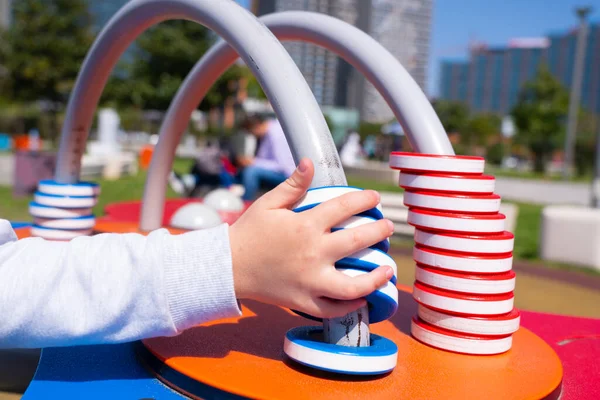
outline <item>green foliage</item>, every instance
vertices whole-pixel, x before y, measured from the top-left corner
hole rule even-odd
[[[535,78],[525,84],[519,95],[518,101],[512,111],[517,131],[514,142],[526,145],[534,156],[534,166],[536,171],[543,172],[546,163],[554,150],[561,146],[564,128],[564,121],[568,108],[568,94],[566,90],[544,65],[539,70]]]
[[[358,130],[358,132],[362,140],[371,135],[377,135],[381,134],[381,131],[383,124],[379,123],[360,122]]]
[[[501,142],[497,142],[488,148],[486,155],[486,160],[489,164],[494,165],[501,165],[505,154],[505,145]]]
[[[124,76],[116,76],[111,79],[104,98],[108,99],[115,98],[120,105],[132,105],[145,109],[166,110],[185,78],[212,44],[213,40],[208,29],[194,22],[185,20],[170,20],[158,24],[141,35],[138,39],[133,61],[128,65],[123,65]],[[206,110],[214,107],[223,105],[226,99],[236,91],[236,81],[249,73],[246,67],[235,64],[224,73],[207,94],[199,108]]]
[[[436,113],[445,129],[447,133],[462,132],[467,125],[469,117],[469,110],[466,104],[459,102],[444,100],[438,100],[432,104]]]
[[[267,100],[267,97],[259,83],[256,77],[248,70],[248,78],[247,91],[249,97],[263,100]]]
[[[58,106],[65,103],[76,78],[82,62],[93,40],[93,35],[91,31],[92,21],[86,0],[21,0],[13,2],[13,22],[8,31],[3,34],[3,44],[0,48],[2,63],[7,69],[14,99],[25,101],[47,100]]]
[[[478,114],[470,118],[461,132],[461,142],[468,146],[487,146],[487,145],[492,137],[500,132],[501,119],[497,115],[491,114]]]

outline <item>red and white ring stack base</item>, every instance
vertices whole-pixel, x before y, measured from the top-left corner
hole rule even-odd
[[[494,193],[495,178],[483,174],[485,161],[482,157],[432,155],[416,153],[392,152],[390,158],[390,167],[400,171],[399,185],[405,189],[404,204],[409,208],[408,223],[415,227],[413,257],[416,263],[416,278],[412,295],[419,304],[418,315],[413,318],[411,332],[416,339],[433,347],[453,352],[476,355],[500,354],[511,349],[512,335],[520,326],[520,313],[514,307],[515,274],[512,270],[513,233],[505,231],[505,216],[499,213],[501,198]]]

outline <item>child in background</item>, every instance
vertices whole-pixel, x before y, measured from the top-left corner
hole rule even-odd
[[[383,266],[365,275],[350,278],[334,268],[335,261],[388,238],[393,232],[392,221],[382,220],[350,229],[331,232],[331,227],[379,204],[379,195],[372,191],[353,192],[321,204],[310,210],[295,214],[290,208],[303,197],[313,178],[314,165],[305,158],[289,178],[259,199],[230,227],[226,224],[210,229],[173,235],[161,228],[145,236],[138,234],[105,234],[77,238],[69,242],[52,242],[37,238],[17,239],[8,221],[0,220],[0,348],[32,348],[124,342],[159,336],[172,336],[196,325],[213,320],[241,315],[238,299],[250,299],[298,310],[315,316],[327,318],[342,316],[365,305],[364,297],[391,279],[393,272],[390,266]]]

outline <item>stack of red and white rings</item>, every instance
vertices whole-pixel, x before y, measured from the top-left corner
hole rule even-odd
[[[513,233],[505,231],[505,216],[499,213],[501,198],[494,193],[495,185],[494,177],[483,174],[485,161],[482,157],[456,156],[444,156],[414,153],[395,152],[390,155],[390,168],[400,170],[399,185],[405,189],[404,204],[409,208],[408,223],[415,227],[413,257],[416,262],[416,278],[412,295],[419,302],[418,315],[413,318],[411,332],[417,340],[437,348],[467,354],[496,354],[508,351],[512,344],[512,334],[519,328],[520,314],[514,307],[515,274],[512,270]]]

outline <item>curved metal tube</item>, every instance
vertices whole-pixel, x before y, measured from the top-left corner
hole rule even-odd
[[[378,42],[361,30],[343,21],[323,14],[300,11],[290,11],[266,15],[260,18],[279,40],[301,40],[313,43],[335,52],[364,74],[383,96],[402,125],[413,148],[418,152],[453,155],[454,151],[443,127],[431,105],[421,89],[396,58]],[[224,42],[218,42],[206,53],[187,76],[170,105],[161,126],[158,143],[149,168],[142,205],[140,229],[146,231],[160,228],[166,192],[166,184],[177,146],[187,126],[192,113],[214,83],[237,59],[235,51]],[[314,186],[324,186],[323,182],[315,178]]]
[[[56,181],[63,183],[72,183],[79,179],[81,160],[87,137],[100,96],[110,74],[118,59],[134,39],[150,26],[169,19],[183,19],[195,21],[213,30],[235,49],[256,76],[279,117],[296,162],[302,157],[310,157],[316,165],[315,184],[319,185],[347,183],[336,148],[324,118],[314,97],[301,73],[283,46],[267,28],[251,13],[231,0],[135,0],[128,3],[112,18],[99,35],[87,55],[79,74],[67,108],[66,117],[62,132],[55,177]]]

